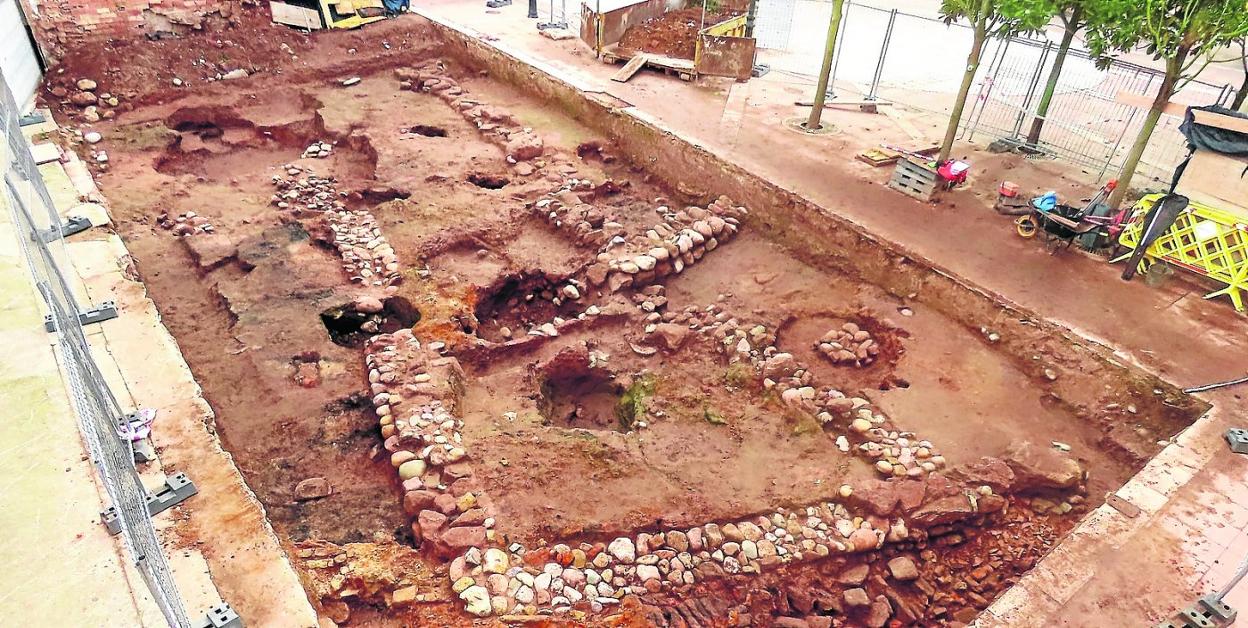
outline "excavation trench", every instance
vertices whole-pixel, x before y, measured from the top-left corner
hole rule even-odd
[[[663,585],[636,585],[623,612],[651,624],[714,623],[746,614],[765,626],[778,617],[829,617],[860,624],[886,599],[888,616],[904,623],[968,621],[1059,542],[1080,518],[1206,408],[1163,381],[1112,361],[1103,349],[941,271],[783,190],[475,41],[414,19],[400,21],[423,41],[348,90],[344,68],[269,77],[273,93],[252,101],[221,85],[130,115],[164,128],[115,125],[136,139],[118,144],[101,182],[149,289],[214,409],[225,444],[285,540],[400,544],[393,563],[439,575],[464,549],[460,540],[504,539],[514,565],[581,564],[617,537],[665,539],[652,553],[667,571]],[[727,560],[685,579],[670,562],[690,550],[688,531],[784,514],[769,530],[771,547],[820,538],[807,517],[828,504],[826,528],[843,518],[893,537],[881,548],[754,557],[756,572],[726,570]],[[296,559],[323,606],[376,625],[469,625],[459,599],[415,606],[395,601],[408,580],[381,577],[347,596],[331,586],[340,567]],[[230,262],[201,268],[172,233],[151,230],[149,216],[191,211],[210,219],[215,232],[193,234],[196,250],[220,249]],[[273,181],[305,181],[315,171],[324,208],[293,208]],[[1067,486],[1025,476],[1039,461],[1081,470]],[[309,477],[325,479],[335,490],[323,498],[298,500],[295,487]],[[854,419],[884,433],[883,452],[860,453],[869,441]],[[325,159],[301,156],[312,141],[337,142]],[[886,564],[903,557],[918,574],[899,580]],[[506,612],[532,605],[502,586]],[[444,431],[410,447],[411,432],[435,427]],[[367,227],[345,239],[341,213]],[[966,498],[977,496],[969,512],[937,501]],[[359,255],[378,261],[377,274],[360,272]],[[567,603],[595,619],[594,600]],[[386,116],[361,103],[388,102]],[[342,32],[318,38],[350,45]],[[789,531],[788,514],[807,522]]]

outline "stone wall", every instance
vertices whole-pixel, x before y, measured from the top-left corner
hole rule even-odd
[[[206,18],[213,16],[227,19],[236,14],[241,6],[256,4],[256,0],[22,0],[22,6],[35,33],[37,42],[45,58],[52,64],[59,60],[66,50],[77,45],[111,38],[158,37],[162,35],[203,29]]]

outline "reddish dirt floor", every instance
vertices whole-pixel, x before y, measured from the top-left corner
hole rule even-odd
[[[644,52],[677,58],[694,59],[698,32],[706,27],[734,17],[735,13],[707,11],[698,8],[672,11],[629,27],[622,36],[618,46],[623,50]]]
[[[1106,382],[1068,383],[1057,395],[1016,345],[822,264],[742,222],[741,233],[667,279],[612,291],[592,278],[592,268],[664,221],[688,220],[705,206],[610,153],[611,142],[569,115],[450,57],[429,26],[412,18],[308,38],[244,14],[236,27],[214,35],[111,47],[136,52],[123,67],[105,68],[78,55],[68,59],[53,90],[89,76],[125,98],[97,128],[105,142],[74,146],[96,166],[119,233],[217,416],[217,430],[303,571],[325,617],[349,625],[467,625],[428,530],[413,529],[389,442],[378,429],[377,375],[364,365],[369,336],[407,329],[463,366],[459,411],[473,494],[488,494],[493,534],[526,547],[604,543],[620,535],[746,518],[854,496],[852,527],[886,520],[931,470],[866,457],[840,442],[852,427],[849,411],[870,408],[941,453],[951,480],[997,510],[927,510],[925,523],[880,549],[628,597],[601,625],[769,625],[800,616],[809,625],[856,625],[965,623],[1057,543],[1084,510],[1122,482],[1191,416],[1188,408],[1145,419]],[[275,183],[311,176],[329,177],[315,202],[371,214],[369,249],[384,238],[399,263],[388,288],[344,271],[342,237],[326,211],[295,208]],[[409,68],[439,57],[462,91],[490,107],[475,123],[432,93],[410,90]],[[265,75],[217,82],[173,63],[186,51],[221,40],[216,68],[259,68]],[[545,142],[538,159],[514,159],[518,149],[488,140],[493,128],[510,124],[532,130]],[[799,398],[804,388],[843,392],[846,416],[821,418]],[[1068,368],[1106,369],[1058,335],[1034,331]],[[765,347],[757,368],[730,353],[740,336]],[[777,355],[789,355],[795,385],[765,377]],[[552,197],[564,206],[588,207],[581,223],[547,209]],[[920,562],[922,575],[902,576],[886,562],[899,557]],[[86,109],[63,102],[64,111],[80,119]],[[318,141],[333,145],[325,156],[312,155]],[[541,331],[558,320],[559,334]]]

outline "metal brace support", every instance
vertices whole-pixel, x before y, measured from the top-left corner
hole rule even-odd
[[[208,609],[204,617],[196,624],[196,628],[243,628],[244,624],[239,616],[228,603],[223,602]]]
[[[1171,619],[1158,624],[1155,628],[1223,628],[1232,624],[1236,620],[1237,612],[1222,601],[1217,593],[1211,593],[1199,599],[1191,606],[1181,611]]]
[[[19,120],[19,126],[23,127],[31,125],[43,123],[46,119],[42,112],[38,111],[34,111],[29,114],[22,116]]]
[[[110,300],[102,303],[98,306],[89,310],[79,313],[79,323],[83,326],[117,318],[119,314],[114,301]],[[51,313],[45,316],[45,330],[50,333],[56,331],[55,323]]]
[[[198,489],[184,472],[166,478],[165,485],[153,493],[149,493],[146,497],[149,515],[154,516],[167,509],[176,505],[197,494]],[[115,506],[111,506],[101,513],[101,518],[110,534],[115,535],[122,531]]]
[[[131,441],[131,449],[136,463],[145,463],[150,462],[156,459],[154,447],[149,436],[138,440]],[[130,412],[125,417],[125,421],[127,429],[126,432],[133,433],[143,427],[143,419],[141,419],[138,412]]]
[[[1248,454],[1248,429],[1240,428],[1231,428],[1225,433],[1225,437],[1229,445],[1232,452],[1240,454]]]
[[[1198,601],[1197,606],[1203,610],[1206,616],[1223,625],[1229,625],[1234,622],[1237,616],[1237,611],[1232,608],[1224,602],[1222,600],[1217,593],[1212,593],[1203,597]]]
[[[59,237],[67,237],[88,230],[93,226],[89,218],[81,216],[70,216],[60,228]],[[45,243],[53,241],[58,238],[58,232],[54,229],[49,229],[39,232],[40,239]]]

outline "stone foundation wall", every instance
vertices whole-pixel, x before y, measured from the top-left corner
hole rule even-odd
[[[112,38],[132,38],[140,36],[157,36],[202,29],[208,16],[216,16],[227,20],[238,13],[242,6],[259,4],[253,0],[23,0],[22,7],[34,31],[38,45],[49,64],[58,61],[69,48],[86,43]]]

